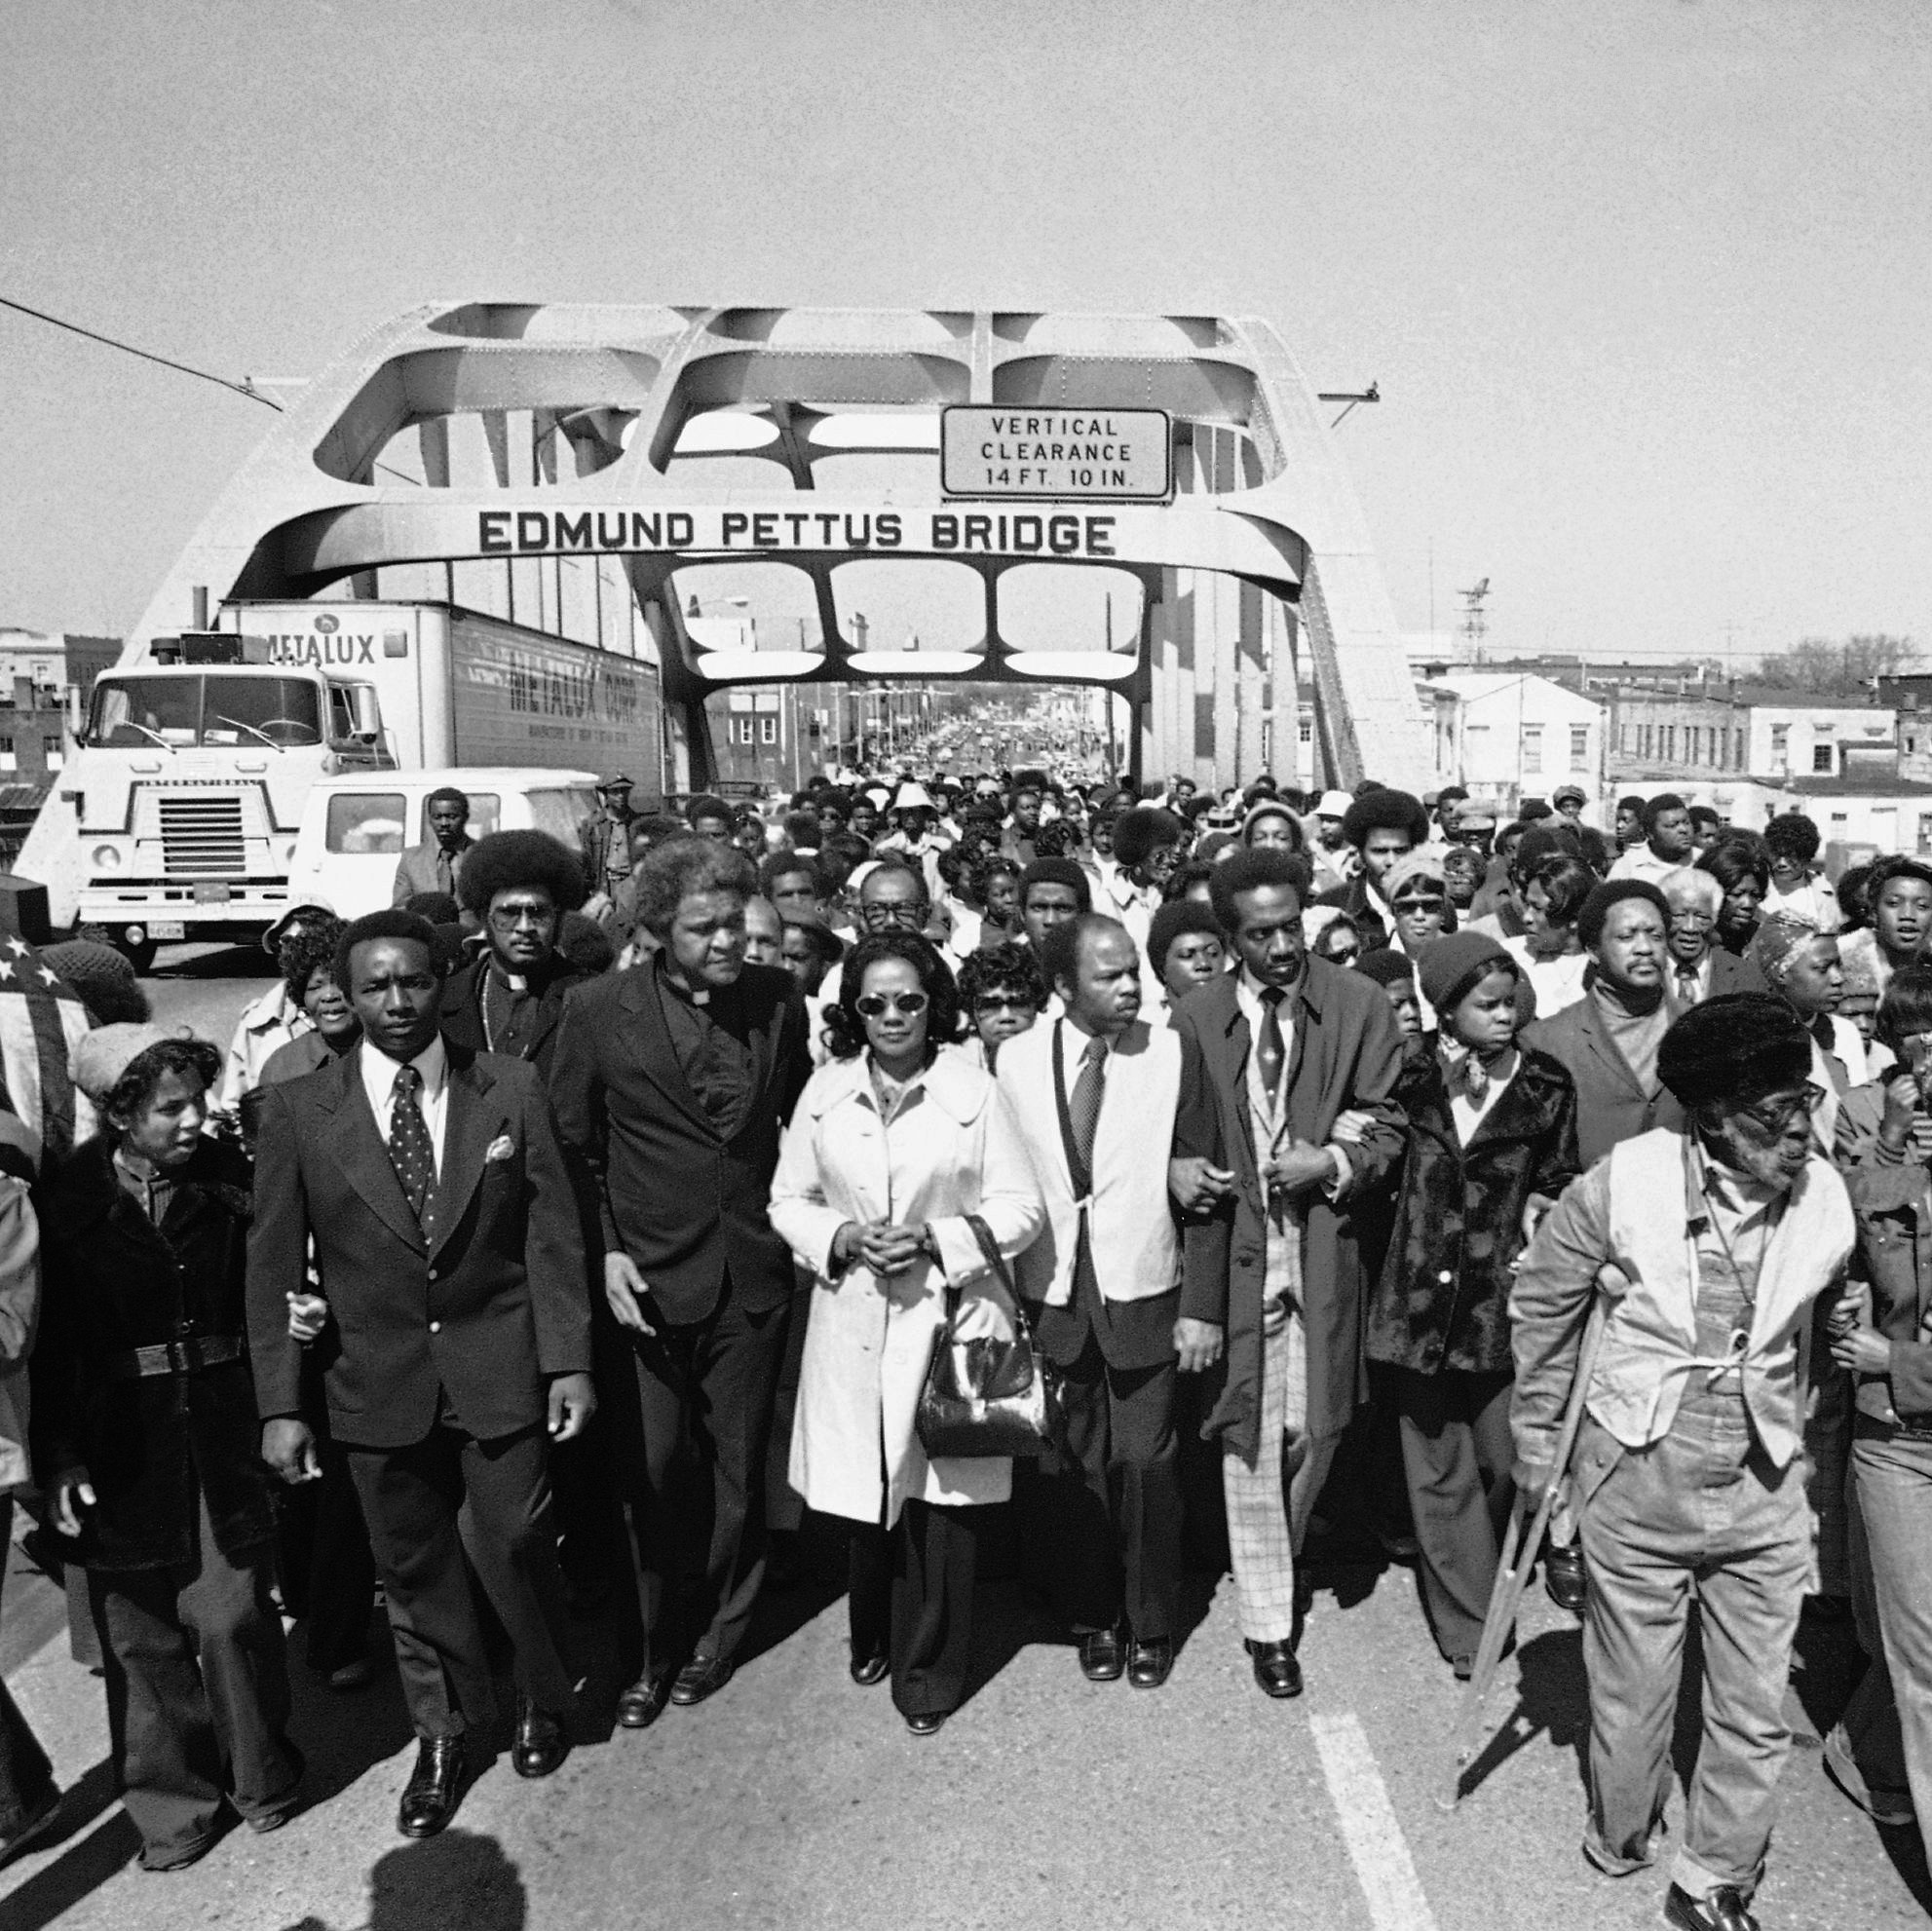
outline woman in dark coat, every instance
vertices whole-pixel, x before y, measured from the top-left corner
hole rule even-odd
[[[1526,1229],[1578,1174],[1575,1086],[1557,1060],[1515,1044],[1519,966],[1495,940],[1475,932],[1439,939],[1421,955],[1421,977],[1442,1025],[1437,1052],[1405,1072],[1395,1097],[1410,1119],[1393,1232],[1368,1315],[1367,1356],[1392,1371],[1426,1610],[1438,1647],[1460,1678],[1467,1676],[1479,1640],[1510,1507],[1512,1357],[1507,1307],[1512,1263],[1527,1242]]]
[[[201,1134],[221,1056],[204,1041],[165,1037],[151,1026],[114,1025],[91,1033],[75,1052],[75,1079],[98,1106],[103,1130],[77,1149],[44,1187],[40,1204],[46,1295],[32,1372],[33,1460],[69,1556],[88,1570],[91,1607],[102,1643],[114,1758],[127,1810],[142,1834],[144,1868],[169,1871],[196,1861],[218,1837],[225,1800],[260,1832],[284,1823],[295,1804],[302,1761],[285,1737],[288,1698],[282,1622],[269,1598],[274,1525],[245,1338],[244,1276],[250,1203],[248,1165],[239,1149]]]

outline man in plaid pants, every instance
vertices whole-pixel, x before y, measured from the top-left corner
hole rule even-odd
[[[1273,1697],[1299,1695],[1297,1552],[1341,1434],[1365,1391],[1360,1343],[1362,1271],[1351,1216],[1366,1196],[1383,1189],[1404,1146],[1404,1117],[1392,1097],[1401,1065],[1401,1039],[1379,984],[1306,954],[1301,928],[1302,874],[1286,853],[1266,849],[1242,852],[1217,868],[1211,887],[1216,914],[1232,940],[1240,969],[1191,995],[1174,1009],[1184,1053],[1175,1157],[1201,1163],[1198,1186],[1207,1206],[1188,1226],[1177,1347],[1182,1371],[1201,1372],[1226,1359],[1225,1380],[1203,1430],[1221,1443],[1231,1563],[1242,1631],[1259,1687]]]

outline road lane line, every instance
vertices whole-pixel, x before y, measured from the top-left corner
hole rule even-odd
[[[1354,1714],[1311,1715],[1308,1720],[1344,1837],[1377,1931],[1437,1931],[1437,1923],[1421,1886],[1405,1838],[1362,1725]]]

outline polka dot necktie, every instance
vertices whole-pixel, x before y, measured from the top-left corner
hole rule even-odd
[[[394,1082],[389,1152],[404,1193],[426,1236],[433,1231],[436,1173],[433,1145],[418,1096],[423,1083],[421,1071],[411,1064],[399,1067]]]

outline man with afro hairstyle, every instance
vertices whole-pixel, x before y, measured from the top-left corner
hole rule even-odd
[[[554,837],[533,829],[496,832],[475,843],[466,857],[459,881],[462,907],[477,918],[487,942],[484,952],[445,981],[439,1024],[445,1038],[459,1046],[531,1060],[548,1080],[564,997],[570,986],[590,975],[572,965],[557,948],[564,916],[586,902],[586,883],[580,859]]]

